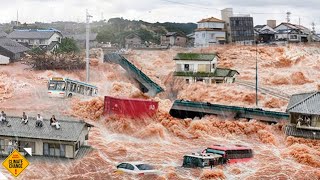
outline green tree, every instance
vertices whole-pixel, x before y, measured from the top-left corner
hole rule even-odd
[[[61,43],[58,48],[57,48],[55,52],[58,53],[62,53],[79,52],[80,50],[78,46],[77,47],[75,40],[71,38],[63,38],[61,41]]]

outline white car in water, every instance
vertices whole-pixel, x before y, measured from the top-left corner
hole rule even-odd
[[[154,167],[145,163],[139,162],[125,162],[123,163],[119,163],[121,164],[117,165],[117,170],[116,168],[115,173],[120,173],[118,174],[124,173],[128,173],[138,175],[153,175],[161,173],[159,171],[154,169]]]

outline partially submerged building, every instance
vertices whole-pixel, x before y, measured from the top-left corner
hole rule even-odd
[[[2,37],[0,37],[0,55],[2,55],[10,58],[11,61],[17,60],[18,59],[24,55],[24,52],[28,51],[30,49],[4,36]]]
[[[178,53],[174,59],[176,66],[175,76],[184,80],[186,83],[203,82],[211,84],[214,83],[231,83],[235,82],[236,75],[240,74],[236,70],[221,68],[217,68],[218,60],[218,56],[215,54],[210,54],[190,53]]]
[[[15,30],[8,35],[7,37],[15,41],[25,45],[26,47],[30,48],[39,47],[43,49],[48,51],[52,51],[59,47],[59,43],[60,44],[63,37],[60,31],[53,29],[39,30],[41,29],[25,29],[21,30]]]
[[[295,94],[291,97],[286,111],[290,114],[289,119],[289,125],[286,126],[286,133],[288,136],[292,136],[308,138],[315,139],[320,139],[320,92],[312,92],[310,93]]]
[[[226,31],[224,27],[225,23],[225,22],[219,19],[212,17],[204,19],[198,22],[198,26],[196,30],[195,31],[195,37],[194,46],[197,47],[207,47],[213,45],[220,44],[224,44],[226,40]]]
[[[184,35],[180,33],[176,32],[169,32],[164,35],[162,35],[160,41],[161,39],[161,46],[179,46],[183,47],[187,46],[187,37]]]
[[[70,121],[60,120],[61,129],[57,129],[51,126],[49,120],[44,120],[42,127],[36,127],[36,120],[33,118],[29,118],[29,122],[26,124],[21,123],[21,117],[7,117],[8,123],[4,123],[0,122],[0,155],[8,155],[13,147],[22,152],[25,147],[32,148],[32,154],[39,156],[51,156],[56,157],[75,158],[81,147],[87,143],[89,130],[93,126],[83,121]]]

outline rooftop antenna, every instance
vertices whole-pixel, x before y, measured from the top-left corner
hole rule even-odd
[[[312,25],[312,32],[314,35],[316,31],[315,30],[315,23],[313,21],[311,25]]]
[[[90,78],[89,77],[89,43],[90,27],[90,18],[92,17],[88,12],[88,10],[86,10],[86,82],[88,83]]]

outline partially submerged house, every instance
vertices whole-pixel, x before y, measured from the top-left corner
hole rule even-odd
[[[211,18],[203,19],[200,22],[199,20],[197,28],[195,31],[195,41],[194,43],[195,47],[206,47],[217,44],[224,44],[226,40],[226,31],[224,27],[225,25],[225,21],[212,17]]]
[[[75,158],[77,154],[83,145],[85,145],[88,138],[88,134],[91,127],[93,126],[83,121],[70,121],[60,120],[61,129],[57,129],[51,126],[49,120],[44,120],[42,127],[35,127],[36,121],[34,118],[29,118],[29,122],[26,124],[21,123],[21,117],[7,117],[8,124],[0,122],[0,155],[8,155],[11,148],[15,148],[19,150],[19,151],[23,151],[23,148],[32,148],[32,154],[39,156],[51,156],[56,157]]]
[[[139,48],[141,47],[143,43],[141,37],[134,33],[132,33],[125,37],[125,47],[128,48]]]
[[[220,68],[217,68],[218,60],[218,56],[215,54],[211,54],[189,53],[178,53],[174,59],[176,66],[175,76],[184,80],[186,83],[203,82],[211,84],[214,83],[233,83],[236,77],[239,73],[236,70]]]
[[[289,40],[289,42],[308,42],[308,36],[311,32],[309,29],[301,25],[298,25],[290,23],[282,23],[273,29],[278,32],[275,35],[275,40],[281,41],[281,40],[285,41]]]
[[[277,33],[274,29],[267,25],[258,25],[254,27],[254,28],[256,35],[256,40],[260,42],[267,43],[271,42],[275,40],[275,34]]]
[[[70,35],[65,35],[65,37],[69,38],[74,39],[78,46],[82,48],[85,48],[86,46],[86,34],[68,34]],[[94,48],[96,47],[98,43],[96,37],[97,39],[97,33],[90,33],[89,38],[89,46],[90,48]]]
[[[294,136],[315,139],[320,139],[320,92],[312,92],[308,93],[296,94],[291,97],[286,111],[290,114],[289,119],[289,125],[286,126],[286,134],[289,136]]]
[[[183,47],[187,46],[187,37],[184,35],[180,33],[176,32],[170,32],[166,33],[167,34],[161,36],[161,45],[164,46],[179,46]]]
[[[25,45],[26,47],[30,48],[39,47],[47,51],[53,51],[57,48],[58,48],[61,41],[63,37],[60,31],[53,29],[39,30],[41,29],[25,29],[23,30],[15,30],[8,35],[7,37],[15,41]]]
[[[2,55],[10,58],[11,61],[17,60],[25,54],[23,53],[27,51],[30,49],[4,36],[2,37],[0,37],[0,55]]]

